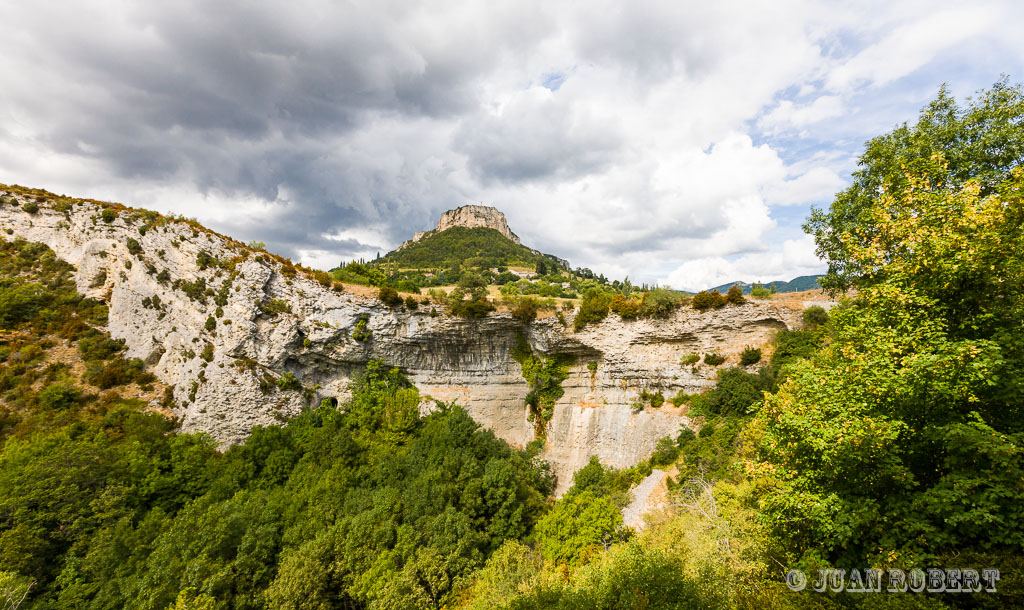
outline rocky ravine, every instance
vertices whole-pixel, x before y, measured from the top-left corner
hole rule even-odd
[[[521,334],[536,355],[569,354],[576,358],[547,429],[545,455],[559,477],[559,492],[569,485],[572,473],[596,454],[606,465],[629,466],[649,455],[659,437],[675,435],[688,418],[670,405],[634,413],[631,407],[641,389],[659,388],[669,397],[681,388],[694,393],[713,385],[715,370],[702,364],[695,368],[680,364],[680,356],[692,352],[722,351],[734,362],[742,346],[763,344],[773,331],[798,324],[798,311],[758,302],[703,313],[684,308],[669,319],[625,322],[612,313],[602,324],[574,333],[554,318],[539,319],[526,329],[501,312],[480,320],[466,320],[444,315],[430,316],[430,306],[413,312],[385,307],[378,300],[334,291],[267,256],[184,221],[165,221],[140,232],[147,219],[123,208],[112,222],[104,222],[99,205],[80,201],[64,212],[55,211],[52,203],[42,203],[34,215],[10,205],[0,205],[0,237],[43,242],[75,267],[79,292],[108,302],[110,335],[126,342],[129,356],[145,359],[159,379],[173,386],[184,430],[205,430],[225,444],[239,441],[254,426],[275,423],[328,396],[344,397],[348,381],[372,358],[401,368],[425,394],[441,400],[458,400],[476,420],[510,443],[521,446],[535,438],[523,400],[529,389],[511,355]],[[260,379],[274,378],[291,371],[308,391],[282,391]],[[372,336],[365,343],[352,338],[353,329],[363,315]],[[230,264],[201,269],[197,261],[202,253]],[[206,330],[211,317],[216,327]]]

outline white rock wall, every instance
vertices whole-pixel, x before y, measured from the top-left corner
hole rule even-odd
[[[776,329],[797,325],[799,313],[783,307],[758,302],[701,313],[685,308],[667,319],[625,322],[613,314],[602,323],[575,334],[552,318],[541,319],[524,329],[507,314],[495,314],[481,320],[465,320],[444,315],[431,317],[424,307],[416,312],[389,309],[374,299],[335,292],[301,276],[286,278],[279,265],[211,232],[173,221],[140,234],[141,220],[132,220],[126,210],[110,225],[99,219],[100,208],[90,203],[77,203],[68,213],[60,213],[44,202],[36,214],[0,204],[0,239],[22,238],[48,244],[59,256],[76,266],[79,291],[108,302],[110,335],[126,341],[129,356],[148,360],[159,379],[173,386],[184,430],[205,430],[226,445],[242,439],[253,426],[277,423],[309,404],[301,391],[260,390],[260,376],[293,372],[313,394],[310,404],[326,396],[345,397],[347,382],[372,358],[401,368],[424,393],[441,400],[457,400],[479,422],[513,445],[523,446],[535,437],[523,400],[529,390],[511,353],[521,332],[537,355],[570,354],[577,357],[548,427],[545,454],[559,476],[559,490],[565,490],[574,471],[595,455],[611,466],[630,466],[649,454],[660,437],[674,434],[690,420],[671,407],[634,413],[631,406],[642,389],[660,389],[667,398],[680,389],[696,393],[714,384],[715,368],[680,364],[681,355],[716,351],[735,356],[745,345],[762,345]],[[213,332],[205,330],[206,319],[218,309],[211,294],[201,303],[172,286],[176,280],[204,280],[214,294],[228,281],[229,271],[217,268],[199,269],[195,260],[201,249],[224,261],[240,256],[223,311]],[[362,314],[368,315],[372,338],[364,343],[351,339],[351,331]],[[286,302],[292,312],[273,316],[261,314],[257,303],[272,299]],[[132,256],[126,246],[129,236],[139,242],[144,252]],[[200,357],[207,342],[214,346],[213,360],[207,363]],[[160,308],[146,307],[143,300],[159,297]]]

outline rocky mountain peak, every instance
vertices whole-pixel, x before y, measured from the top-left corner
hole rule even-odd
[[[433,230],[417,232],[409,243],[418,241],[429,234],[446,230],[455,227],[476,228],[480,227],[495,229],[505,237],[517,244],[521,244],[519,237],[510,230],[504,214],[495,207],[479,205],[466,205],[444,212]]]

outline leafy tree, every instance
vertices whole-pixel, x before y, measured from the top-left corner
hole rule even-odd
[[[1024,92],[1020,85],[1010,85],[1005,78],[961,107],[943,85],[936,99],[923,108],[915,125],[900,125],[891,132],[868,141],[851,186],[837,196],[827,211],[814,209],[804,229],[814,235],[820,257],[828,261],[829,273],[820,283],[827,289],[838,290],[872,280],[875,271],[887,261],[857,255],[867,247],[886,239],[882,232],[900,212],[901,199],[925,193],[957,192],[972,181],[981,198],[996,193],[1001,183],[1024,162]],[[884,249],[887,254],[898,256],[898,250]],[[941,164],[933,162],[936,157],[942,158]]]
[[[765,453],[773,468],[765,508],[765,516],[795,556],[828,560],[845,565],[884,562],[915,566],[970,547],[994,554],[1019,554],[1024,547],[1024,449],[1024,346],[1017,337],[1024,320],[1024,195],[1024,170],[1014,167],[1019,161],[1020,90],[999,85],[963,113],[944,94],[924,111],[916,129],[902,128],[869,144],[864,160],[866,167],[850,190],[839,195],[829,214],[812,218],[820,250],[829,257],[833,286],[857,283],[859,296],[850,306],[832,311],[827,347],[814,358],[790,364],[789,379],[764,403]]]
[[[564,497],[556,504],[553,510],[537,524],[537,533],[541,551],[545,557],[554,561],[570,565],[578,565],[598,550],[613,543],[624,539],[626,535],[622,528],[622,515],[611,501],[603,497],[596,496],[590,491],[584,491]]]
[[[731,367],[719,370],[716,387],[704,394],[693,397],[690,402],[691,408],[695,413],[725,414],[740,415],[747,413],[753,405],[759,404],[763,398],[763,392],[770,388],[770,380],[765,375],[748,373],[739,367]]]

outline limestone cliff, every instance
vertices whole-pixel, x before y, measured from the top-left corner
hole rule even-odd
[[[109,334],[125,341],[129,356],[145,359],[156,376],[173,387],[184,430],[205,430],[225,444],[240,440],[255,426],[275,423],[326,397],[344,397],[348,381],[372,358],[401,368],[424,393],[441,400],[459,400],[476,420],[510,443],[522,446],[535,438],[523,401],[529,389],[512,354],[523,338],[536,355],[566,354],[575,358],[547,428],[545,457],[552,463],[564,491],[574,471],[594,455],[612,466],[629,466],[648,455],[660,437],[676,434],[690,420],[673,406],[635,411],[631,406],[641,390],[659,388],[668,397],[681,388],[694,393],[714,384],[715,368],[680,364],[682,354],[719,350],[734,362],[743,346],[762,344],[774,330],[797,324],[799,312],[762,302],[701,313],[685,308],[667,319],[624,322],[613,314],[602,323],[573,334],[571,313],[566,327],[554,318],[539,319],[525,328],[503,312],[476,321],[431,314],[429,306],[414,312],[386,307],[375,299],[335,290],[293,265],[182,220],[158,219],[143,212],[112,208],[113,214],[93,202],[44,202],[33,214],[11,205],[0,205],[0,238],[43,242],[77,268],[78,291],[109,303]],[[277,382],[284,373],[294,374],[303,388],[279,390]],[[356,325],[365,325],[370,335],[357,341]]]
[[[490,228],[496,230],[505,237],[517,244],[521,243],[519,237],[511,231],[503,213],[494,207],[478,205],[466,205],[444,212],[433,230],[416,232],[412,239],[402,244],[399,249],[417,241],[430,234],[443,231],[454,227],[477,228]]]

